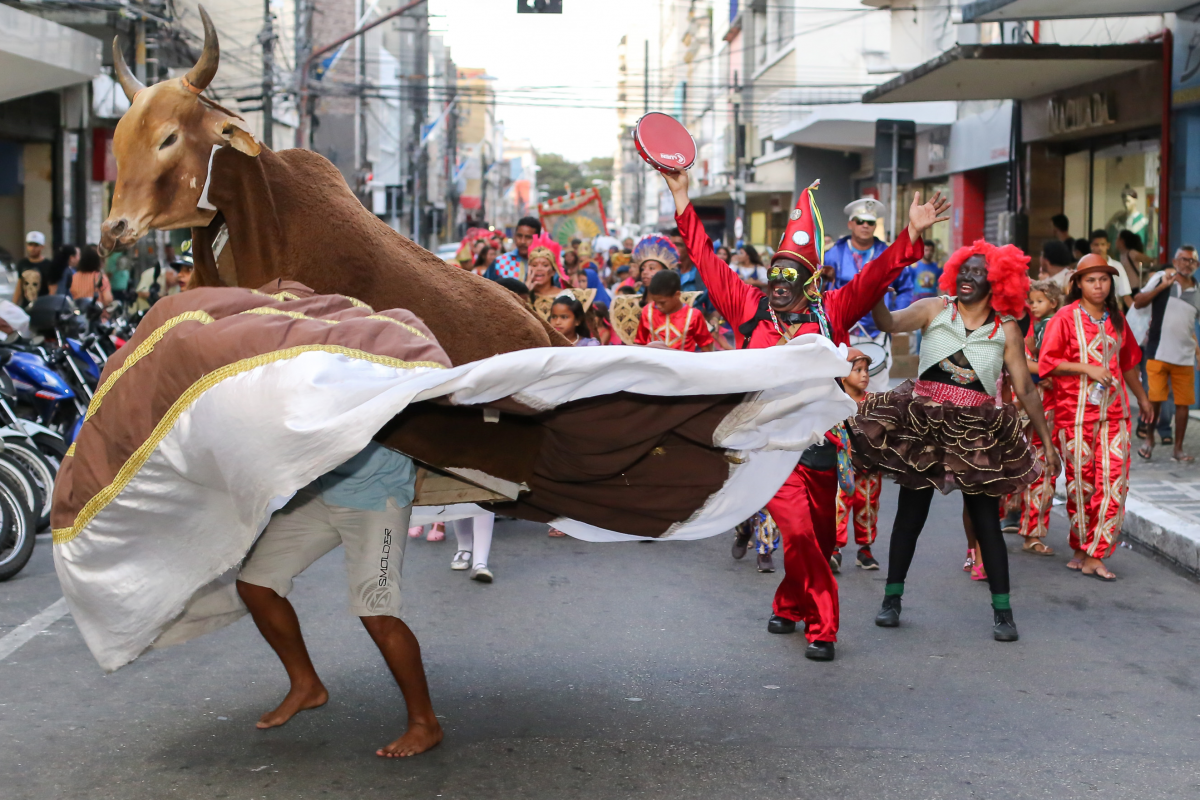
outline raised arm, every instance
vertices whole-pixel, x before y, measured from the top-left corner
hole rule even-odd
[[[664,175],[675,201],[677,226],[687,245],[689,253],[707,290],[710,302],[735,329],[751,315],[763,293],[759,290],[749,286],[724,262],[716,257],[711,242],[688,197],[688,175],[684,170]]]
[[[934,319],[944,306],[942,298],[924,298],[913,303],[902,310],[894,311],[887,308],[885,299],[881,299],[871,311],[876,327],[881,331],[887,333],[898,333],[922,330]]]
[[[865,266],[862,271],[843,287],[828,292],[825,305],[829,313],[848,327],[868,313],[884,295],[890,285],[905,267],[919,260],[923,254],[924,245],[922,236],[932,225],[950,219],[943,215],[951,205],[938,193],[927,203],[921,204],[919,191],[914,196],[909,212],[909,224],[885,251]]]

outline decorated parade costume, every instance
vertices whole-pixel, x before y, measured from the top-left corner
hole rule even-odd
[[[947,261],[941,285],[944,292],[955,291],[960,267],[974,255],[986,258],[991,314],[979,328],[966,330],[955,297],[943,297],[943,308],[926,327],[922,338],[917,381],[908,381],[893,391],[869,396],[851,422],[850,432],[855,470],[877,470],[891,476],[901,487],[891,539],[884,604],[875,624],[885,627],[897,627],[906,576],[936,488],[944,494],[960,488],[983,556],[996,614],[996,639],[1007,641],[1017,639],[1009,602],[1008,559],[999,524],[999,497],[1020,491],[1041,472],[1028,446],[1016,406],[997,403],[997,388],[1004,365],[1006,337],[1002,322],[1013,319],[1006,313],[1021,311],[1028,291],[1028,257],[1012,246],[998,248],[981,240],[960,250]]]
[[[1124,373],[1140,364],[1141,352],[1127,323],[1119,331],[1106,311],[1100,320],[1093,319],[1077,300],[1064,306],[1047,325],[1038,362],[1043,381],[1051,382],[1054,405],[1054,436],[1064,464],[1067,493],[1067,512],[1070,519],[1070,546],[1100,560],[1112,554],[1122,527],[1128,484],[1131,432],[1131,417]],[[1061,363],[1095,364],[1107,367],[1114,380],[1107,389],[1083,375],[1051,375],[1052,370]]]
[[[868,264],[846,287],[827,291],[808,313],[782,316],[771,311],[764,291],[746,284],[716,256],[709,238],[691,204],[675,218],[708,290],[710,301],[734,328],[738,349],[774,348],[806,334],[824,334],[837,344],[848,344],[849,328],[875,305],[902,269],[919,258],[924,250],[922,240],[910,241],[906,228],[880,256]],[[787,480],[766,507],[782,534],[786,575],[776,591],[773,614],[785,621],[803,621],[809,642],[836,642],[839,617],[838,590],[828,560],[836,544],[837,436],[828,432],[824,443],[805,452]],[[822,235],[819,216],[812,194],[817,183],[802,192],[772,264],[785,266],[795,263],[815,272],[821,261]]]
[[[639,346],[655,342],[662,343],[673,349],[692,353],[702,347],[713,344],[713,338],[702,313],[691,305],[685,304],[670,315],[664,314],[651,302],[647,302],[642,311],[635,341]]]
[[[1022,408],[1021,415],[1027,439],[1035,460],[1042,467],[1042,473],[1025,487],[1020,497],[1021,509],[1018,533],[1026,539],[1044,539],[1049,531],[1049,516],[1053,504],[1055,476],[1046,473],[1047,460],[1046,446]],[[1046,417],[1047,423],[1051,430],[1055,429],[1054,417],[1053,382],[1047,377],[1037,381],[1036,386]],[[1040,353],[1045,331],[1050,319],[1045,319],[1033,324],[1033,348],[1026,347],[1026,357],[1036,361]]]

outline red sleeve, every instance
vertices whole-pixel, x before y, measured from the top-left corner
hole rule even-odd
[[[1048,324],[1043,335],[1043,341],[1039,353],[1038,363],[1039,373],[1042,378],[1047,377],[1059,364],[1071,361],[1070,344],[1071,340],[1070,307],[1058,311]]]
[[[923,239],[910,240],[907,225],[894,242],[882,253],[866,265],[851,281],[841,288],[826,292],[823,302],[833,332],[841,331],[844,336],[848,333],[849,327],[868,314],[884,295],[890,285],[905,267],[919,260],[923,255]]]
[[[687,245],[690,256],[699,271],[708,293],[708,299],[734,329],[754,315],[763,292],[743,282],[740,278],[727,264],[716,257],[711,242],[693,207],[690,203],[682,214],[676,214],[676,222]]]
[[[1123,339],[1118,358],[1119,369],[1123,373],[1140,365],[1142,353],[1131,330],[1127,320],[1123,326]]]
[[[651,340],[647,316],[653,306],[648,303],[642,310],[637,331],[635,338],[635,344],[640,345],[647,345]]]
[[[699,310],[695,310],[691,322],[691,337],[694,344],[698,347],[703,347],[713,344],[713,338],[703,315]]]

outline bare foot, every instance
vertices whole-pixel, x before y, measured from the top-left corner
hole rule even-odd
[[[388,758],[396,758],[416,755],[431,749],[440,743],[443,737],[443,731],[435,719],[432,723],[411,722],[407,731],[399,738],[388,745],[376,751],[377,756]]]
[[[325,704],[328,699],[328,692],[322,684],[318,683],[315,687],[300,689],[293,687],[277,708],[264,714],[256,724],[257,729],[266,729],[283,725],[299,712],[316,708]]]

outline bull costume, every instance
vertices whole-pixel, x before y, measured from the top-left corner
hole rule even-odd
[[[833,382],[846,365],[824,340],[773,351],[692,356],[649,348],[575,348],[496,283],[449,265],[390,229],[363,207],[328,160],[301,148],[278,154],[258,145],[239,117],[200,95],[218,69],[216,30],[202,8],[206,39],[202,58],[186,76],[143,87],[115,49],[117,79],[132,103],[113,134],[118,177],[101,244],[107,249],[129,244],[151,229],[193,226],[195,284],[153,306],[130,341],[109,360],[75,441],[62,463],[52,509],[55,569],[80,633],[103,669],[117,669],[150,648],[179,643],[229,624],[250,611],[293,681],[287,699],[259,722],[265,728],[324,702],[323,691],[296,679],[308,653],[286,596],[292,577],[325,549],[346,544],[352,608],[377,644],[409,705],[409,731],[378,754],[409,756],[439,741],[415,637],[399,617],[399,563],[407,524],[476,516],[481,508],[542,522],[589,541],[717,536],[762,506],[791,473],[797,453],[853,409]]]
[[[846,286],[820,294],[818,287],[824,235],[813,195],[819,181],[802,191],[769,270],[768,293],[744,283],[715,253],[711,242],[687,196],[687,173],[665,175],[675,199],[677,225],[708,289],[710,301],[734,328],[737,349],[766,349],[787,344],[807,334],[822,334],[841,346],[848,344],[850,328],[881,298],[903,268],[923,255],[923,243],[919,236],[949,206],[936,199],[921,207],[914,200],[909,226],[884,253],[870,263]],[[768,632],[782,634],[795,632],[796,623],[803,620],[809,644],[804,654],[812,660],[833,660],[839,622],[838,589],[829,562],[836,540],[836,497],[839,483],[838,446],[845,433],[829,431],[822,442],[804,452],[789,478],[765,507],[782,534],[786,574],[776,592]]]
[[[1049,432],[1037,392],[1028,373],[1023,342],[1013,316],[1023,310],[1028,289],[1028,257],[1011,245],[998,248],[981,240],[958,251],[946,263],[940,286],[950,296],[925,299],[893,315],[881,303],[874,312],[880,329],[891,332],[923,329],[917,380],[885,393],[869,395],[849,425],[855,468],[888,473],[901,486],[891,539],[885,596],[876,624],[882,627],[898,627],[905,581],[934,493],[960,489],[983,557],[992,594],[994,639],[1014,642],[1018,636],[1011,609],[1007,553],[999,523],[999,497],[1019,492],[1040,473],[1040,465],[1033,459],[1015,406],[996,402],[1001,371],[1008,369],[1014,392],[1019,396],[1033,425],[1048,439]],[[1057,456],[1048,458],[1052,474],[1057,472]]]

